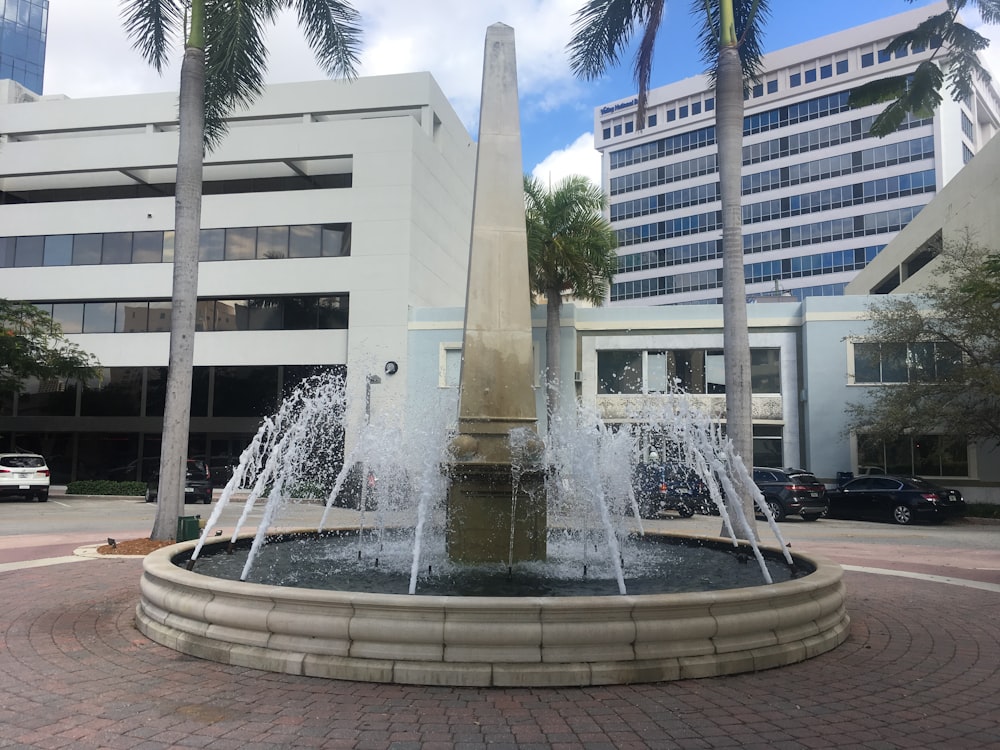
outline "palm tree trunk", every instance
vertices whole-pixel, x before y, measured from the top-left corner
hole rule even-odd
[[[753,461],[750,355],[745,288],[741,208],[741,172],[744,108],[742,71],[737,47],[733,45],[720,46],[717,78],[716,119],[723,230],[723,302],[727,435],[748,468]],[[753,501],[748,497],[742,499],[747,517],[753,527]]]
[[[179,115],[179,143],[175,203],[175,237],[169,362],[161,450],[157,511],[151,538],[155,540],[174,539],[178,519],[184,510],[184,487],[188,446],[196,312],[202,193],[205,67],[204,50],[189,44],[185,50],[181,71]]]
[[[561,290],[557,289],[550,289],[546,294],[546,366],[545,377],[547,430],[551,429],[553,424],[553,418],[558,418],[560,411],[560,394],[561,372],[560,349],[560,315],[562,303]]]

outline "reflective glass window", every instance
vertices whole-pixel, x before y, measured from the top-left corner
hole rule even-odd
[[[351,235],[351,224],[327,224],[322,226],[322,254],[327,257],[331,257],[346,256],[350,255]]]
[[[271,413],[276,405],[278,390],[278,367],[215,367],[214,400],[212,412],[213,416],[263,416]]]
[[[83,311],[84,307],[83,303],[54,303],[52,312],[53,320],[60,325],[63,333],[81,333],[83,326]]]
[[[16,242],[16,238],[12,237],[2,237],[0,240],[0,267],[12,267],[14,263]]]
[[[50,235],[45,237],[44,244],[44,259],[43,261],[45,266],[62,266],[71,265],[72,260],[73,242],[73,235]]]
[[[35,267],[43,265],[44,247],[44,237],[40,236],[23,236],[17,238],[15,249],[15,261],[14,265],[18,267]]]
[[[642,352],[635,350],[610,350],[597,352],[598,366],[598,393],[605,394],[636,394],[641,392],[642,384]]]
[[[276,259],[288,257],[289,237],[289,228],[285,226],[258,227],[256,258]]]
[[[133,302],[122,302],[117,305],[115,329],[118,332],[147,332],[149,302],[135,301]]]
[[[255,227],[229,228],[225,233],[225,260],[241,260],[254,259],[256,255],[256,241],[257,229]]]
[[[774,348],[758,349],[751,349],[751,383],[752,393],[767,394],[781,394],[780,349]]]
[[[167,332],[170,330],[171,316],[171,301],[161,301],[159,302],[150,302],[148,314],[148,326],[147,330],[151,332]]]
[[[126,264],[131,262],[132,238],[132,233],[126,232],[121,233],[105,233],[103,237],[102,260],[102,264]]]
[[[89,380],[84,384],[81,400],[81,416],[139,416],[141,400],[143,368],[137,367],[103,368],[100,372],[102,377]]]
[[[158,231],[150,231],[146,232],[135,232],[133,240],[132,263],[158,263],[162,261],[163,253],[163,233]]]
[[[200,231],[199,246],[199,261],[220,261],[224,259],[225,237],[226,229],[203,229]]]
[[[110,333],[115,331],[116,315],[116,302],[87,302],[84,306],[83,333]]]
[[[95,265],[100,264],[101,258],[103,234],[78,234],[73,237],[72,265]]]
[[[319,225],[300,225],[290,227],[289,258],[319,257],[321,253],[321,229]]]

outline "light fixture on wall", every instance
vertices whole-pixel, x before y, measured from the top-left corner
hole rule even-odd
[[[397,362],[389,360],[391,361],[386,362],[384,369],[386,375],[394,375],[398,370],[398,366]]]

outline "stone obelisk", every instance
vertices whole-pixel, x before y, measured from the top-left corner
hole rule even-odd
[[[530,295],[525,224],[522,161],[514,29],[498,22],[487,29],[485,46],[476,173],[460,385],[458,435],[453,442],[448,514],[448,548],[451,558],[467,562],[502,562],[544,558],[546,521],[544,492],[536,463],[541,451],[536,431],[536,403],[533,385],[533,368]],[[516,484],[512,479],[512,462],[518,467]]]

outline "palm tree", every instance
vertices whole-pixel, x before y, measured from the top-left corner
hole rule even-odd
[[[907,113],[926,117],[942,102],[941,89],[946,83],[955,102],[972,96],[974,77],[987,84],[991,77],[978,59],[978,53],[989,46],[990,40],[959,22],[958,15],[968,4],[977,7],[984,23],[1000,24],[1000,0],[949,0],[947,8],[941,13],[929,16],[914,29],[898,36],[885,47],[885,52],[891,54],[914,47],[934,50],[929,59],[925,60],[911,73],[875,80],[854,89],[848,101],[853,108],[879,103],[891,102],[876,119],[869,130],[873,136],[885,136],[897,130]]]
[[[549,422],[559,415],[560,349],[560,314],[563,293],[597,305],[604,304],[612,277],[617,269],[616,234],[601,212],[607,204],[601,188],[583,176],[573,174],[547,189],[537,180],[525,175],[524,184],[530,284],[533,293],[545,296],[547,309],[546,332],[546,409]]]
[[[767,0],[704,0],[700,39],[703,55],[716,86],[716,125],[723,234],[723,300],[727,433],[739,455],[750,464],[753,452],[749,339],[748,335],[742,235],[741,196],[741,173],[745,85],[757,79],[761,60],[760,35],[768,13]],[[633,67],[638,90],[637,127],[643,130],[655,39],[662,21],[666,0],[589,0],[577,14],[574,36],[570,43],[571,66],[576,74],[592,80],[602,74],[609,66],[617,64],[638,26],[642,33]],[[743,498],[748,520],[754,517],[751,499]]]
[[[348,2],[328,0],[124,0],[123,23],[133,45],[156,70],[161,73],[175,37],[184,38],[179,100],[179,142],[175,197],[175,238],[169,363],[160,464],[157,514],[150,538],[160,540],[173,538],[183,505],[190,412],[202,195],[203,152],[219,144],[225,133],[225,115],[235,107],[249,104],[262,93],[267,53],[263,38],[264,29],[283,8],[293,8],[310,46],[329,75],[355,76],[360,42],[359,15]]]

